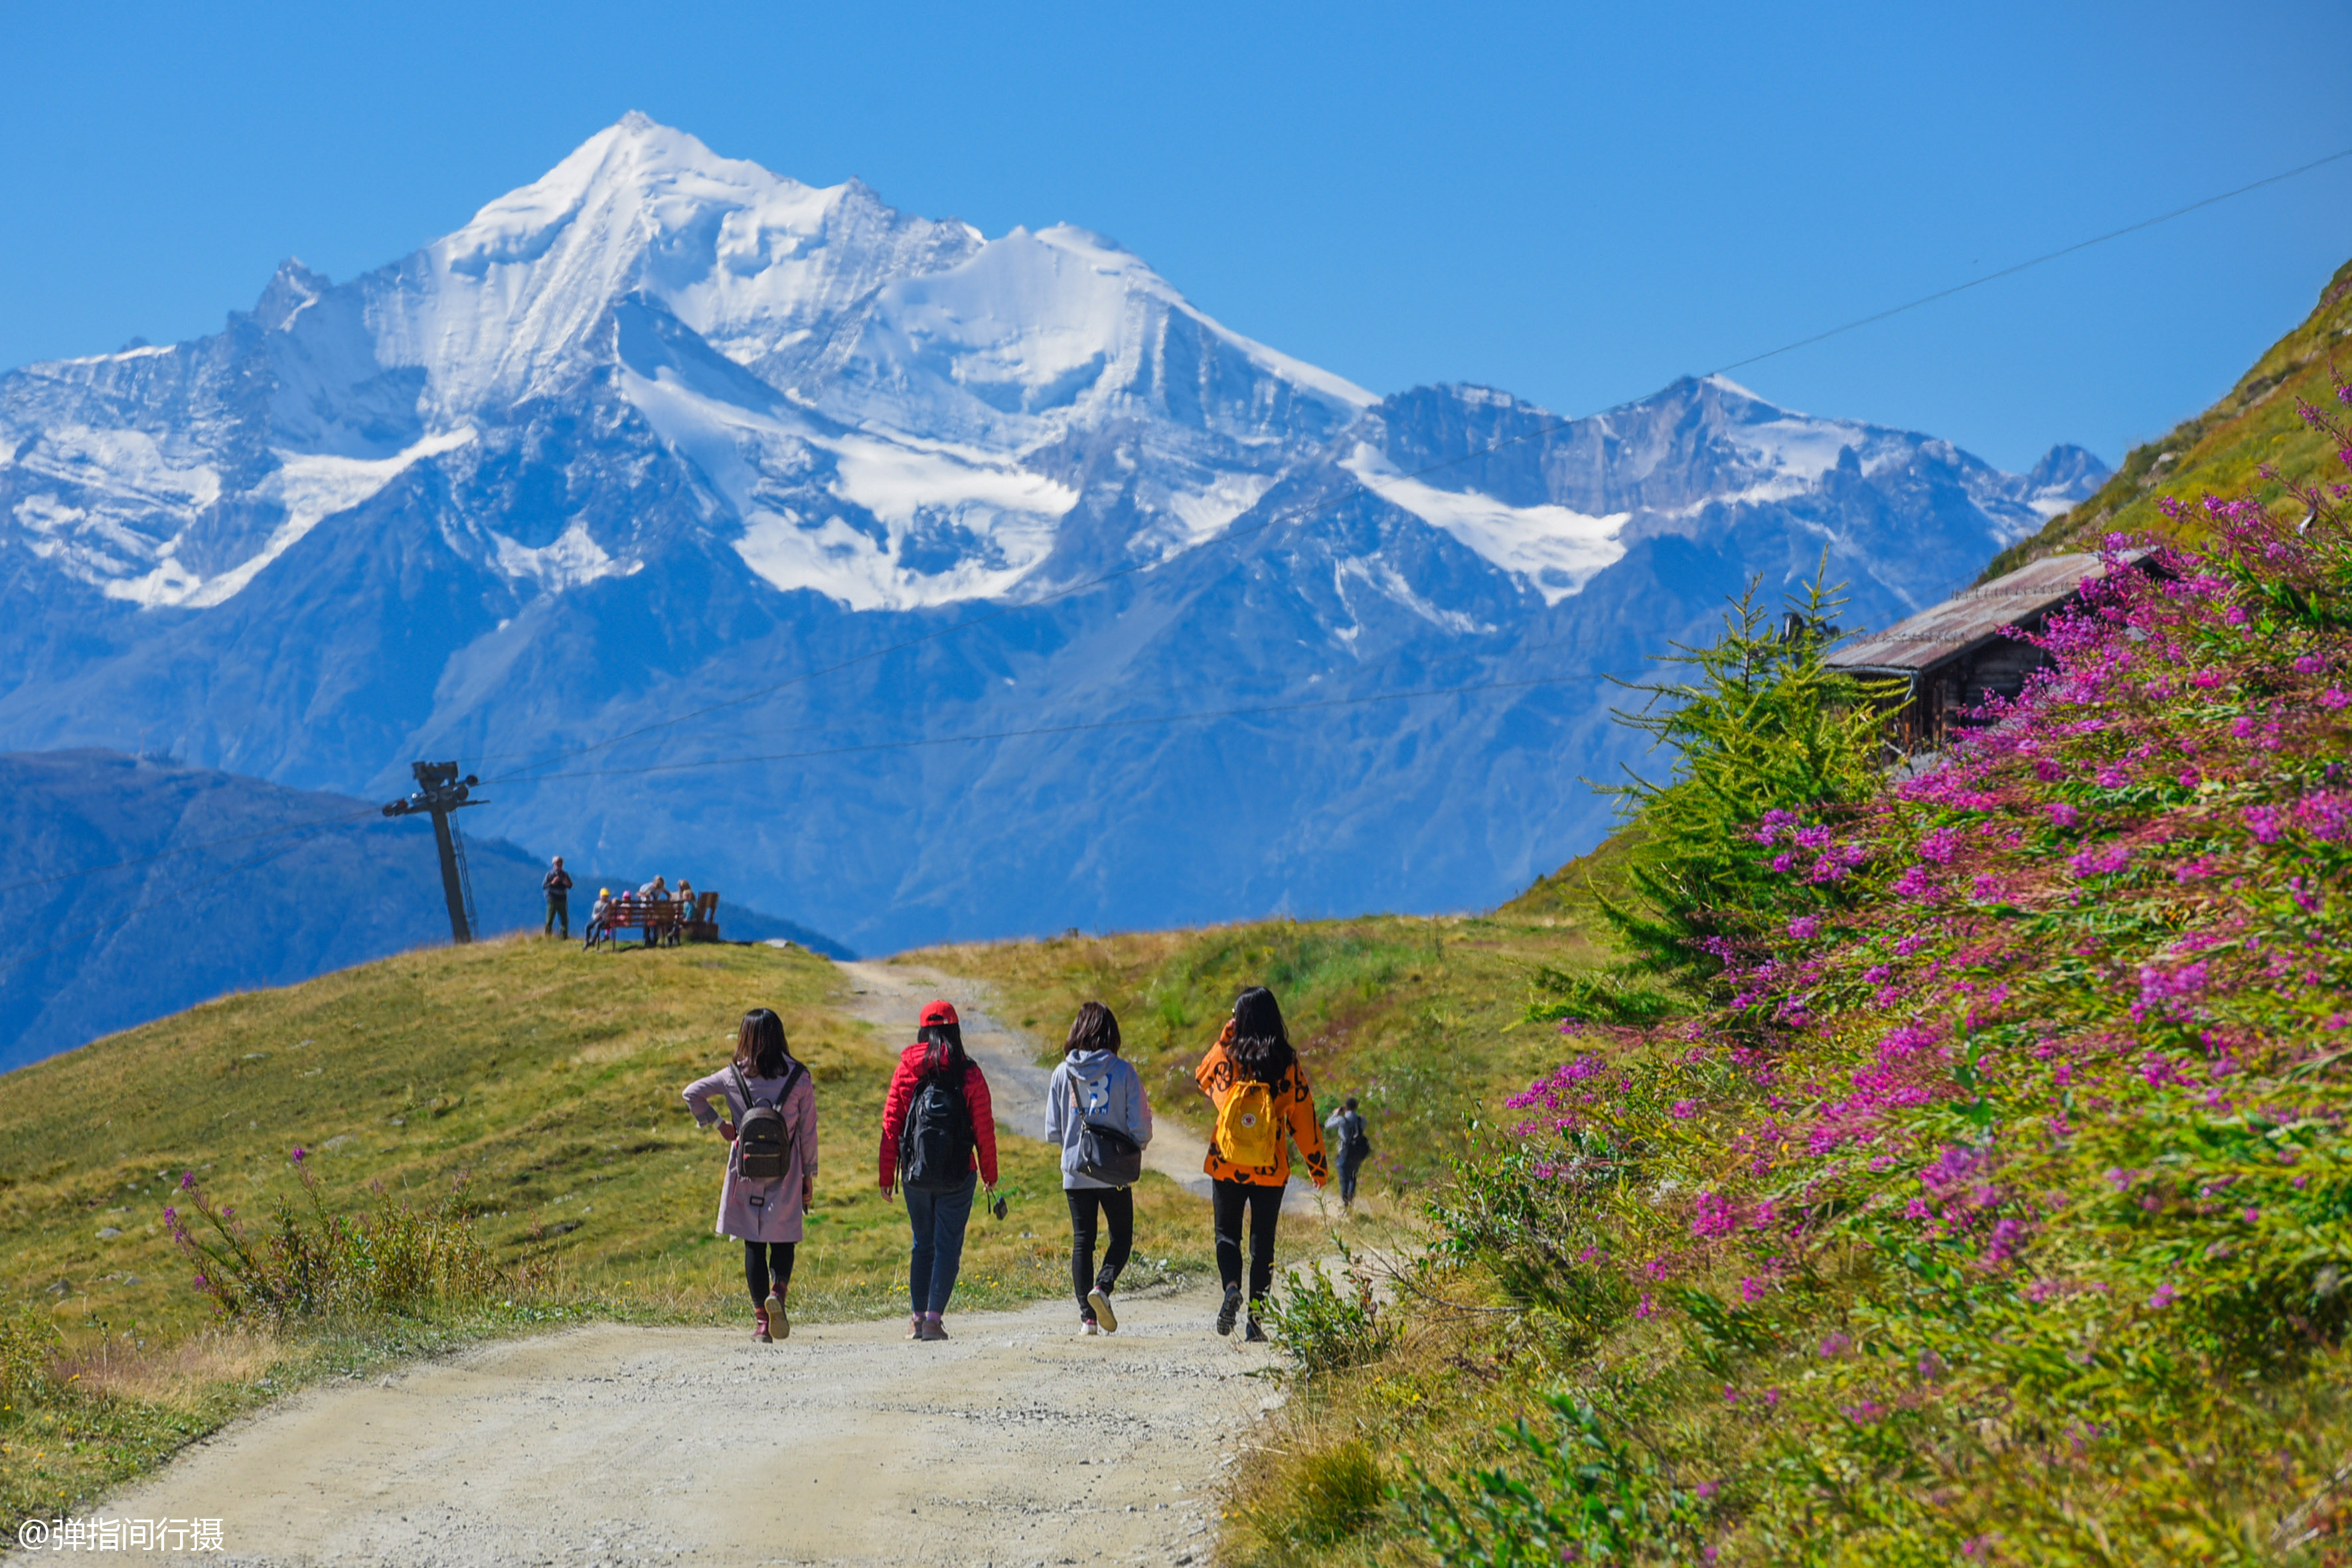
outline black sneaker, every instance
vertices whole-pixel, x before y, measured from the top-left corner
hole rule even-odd
[[[1240,1311],[1243,1294],[1238,1287],[1229,1287],[1225,1293],[1215,1321],[1215,1331],[1220,1336],[1230,1334]]]
[[[1267,1342],[1267,1337],[1254,1315],[1247,1320],[1244,1335],[1244,1340],[1248,1342]]]

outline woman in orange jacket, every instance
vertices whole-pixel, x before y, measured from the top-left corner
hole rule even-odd
[[[1329,1171],[1312,1091],[1286,1033],[1277,1002],[1270,990],[1256,986],[1241,993],[1218,1040],[1196,1068],[1195,1079],[1216,1107],[1216,1123],[1203,1167],[1213,1181],[1213,1215],[1216,1255],[1225,1293],[1214,1325],[1219,1335],[1231,1333],[1243,1301],[1242,1231],[1245,1213],[1249,1230],[1248,1316],[1244,1339],[1264,1342],[1256,1310],[1271,1283],[1276,1223],[1290,1171],[1286,1140],[1296,1142],[1318,1189],[1328,1182]]]

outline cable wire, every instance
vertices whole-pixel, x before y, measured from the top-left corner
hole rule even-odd
[[[1727,364],[1707,374],[1722,374],[1798,350],[2027,270],[2075,253],[2138,232],[2351,157],[2351,147],[2299,166],[2015,264],[1982,277],[1960,283]]]

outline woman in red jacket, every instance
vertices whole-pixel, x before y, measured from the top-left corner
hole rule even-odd
[[[946,1340],[941,1316],[956,1281],[975,1188],[975,1172],[993,1198],[998,1175],[995,1134],[990,1092],[981,1068],[965,1055],[956,1010],[943,999],[924,1006],[917,1040],[904,1051],[887,1090],[879,1154],[879,1185],[886,1195],[903,1185],[914,1239],[909,1268],[910,1340]]]

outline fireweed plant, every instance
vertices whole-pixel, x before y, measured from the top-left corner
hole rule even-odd
[[[1723,952],[1715,1006],[1647,1029],[1561,1026],[1574,1054],[1517,1098],[1519,1147],[1465,1177],[1438,1210],[1457,1248],[1494,1263],[1506,1289],[1568,1322],[1586,1359],[1552,1432],[1517,1428],[1504,1466],[1420,1484],[1406,1507],[1447,1563],[2346,1563],[2352,1516],[2352,542],[2343,483],[2296,489],[2291,516],[2242,498],[2203,501],[2204,553],[2105,547],[2105,573],[2036,638],[2053,664],[1952,742],[1934,766],[1836,813],[1773,808],[1736,826],[1789,889],[1838,867],[1847,902],[1769,891],[1715,921],[1727,931],[1778,922],[1773,941]],[[2335,410],[2303,408],[2352,467],[2352,437]]]

